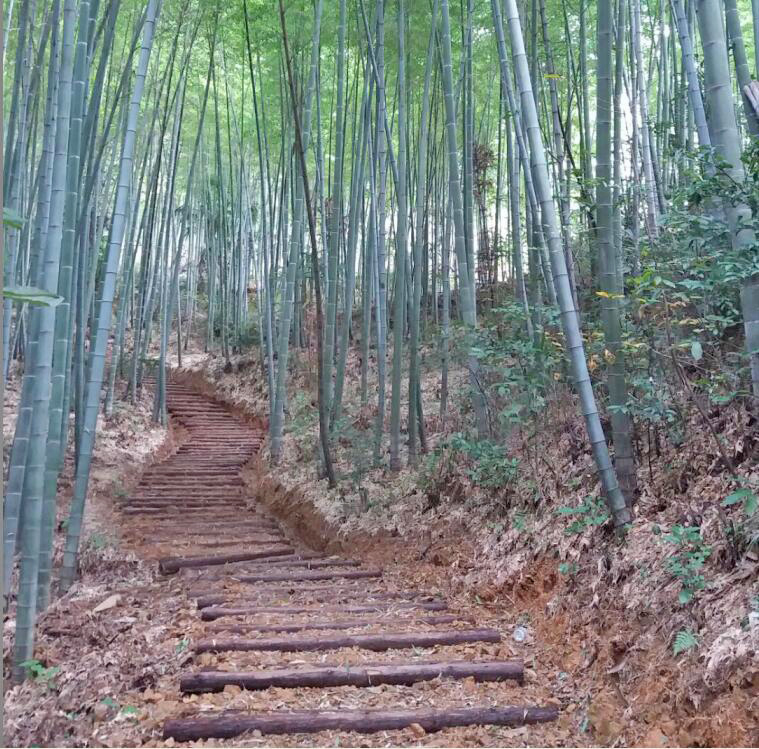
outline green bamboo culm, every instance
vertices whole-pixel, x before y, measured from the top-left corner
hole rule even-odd
[[[13,558],[20,540],[18,533],[26,471],[35,393],[35,364],[37,357],[40,315],[33,309],[29,316],[29,342],[26,354],[19,407],[6,480],[3,520],[3,590],[7,593],[10,588],[13,569]],[[42,157],[40,168],[44,180],[39,192],[34,232],[32,236],[32,251],[38,259],[38,266],[33,277],[37,286],[41,287],[43,283],[44,262],[40,262],[46,243],[49,225],[56,132],[56,116],[60,58],[58,51],[60,40],[58,30],[60,18],[60,0],[54,0],[51,12],[51,34]]]
[[[441,0],[440,50],[446,122],[445,126],[448,160],[449,194],[452,205],[455,253],[458,265],[459,285],[459,299],[464,322],[472,335],[476,329],[475,292],[474,279],[469,275],[465,235],[467,229],[464,224],[463,203],[456,142],[456,120],[452,74],[451,36],[448,0]],[[472,398],[478,435],[480,439],[486,439],[489,433],[488,420],[484,395],[479,378],[479,361],[475,353],[470,352],[467,361]]]
[[[547,238],[564,335],[571,363],[575,385],[579,395],[583,414],[595,461],[605,498],[616,527],[621,529],[631,521],[631,514],[617,480],[598,411],[585,356],[584,346],[569,282],[549,177],[542,137],[530,75],[516,0],[505,0],[506,17],[509,28],[516,78],[520,94],[522,112],[533,158],[536,191],[539,199]]]
[[[726,42],[722,24],[722,13],[719,0],[698,0],[696,7],[701,41],[704,54],[704,74],[705,96],[709,118],[708,122],[712,145],[717,155],[726,162],[731,179],[738,184],[744,182],[745,176],[741,155],[741,142],[735,112]],[[759,279],[753,278],[746,281],[741,290],[741,303],[746,341],[746,348],[750,363],[751,383],[754,396],[759,397]],[[737,249],[753,247],[756,235],[750,227],[751,209],[744,203],[734,203],[729,197],[724,201],[733,247]]]
[[[622,339],[621,304],[624,289],[619,282],[621,276],[614,238],[612,188],[612,60],[613,0],[598,0],[597,50],[596,181],[596,234],[598,250],[598,265],[602,292],[601,305],[606,348],[609,353],[608,380],[609,399],[611,408],[611,430],[615,453],[615,465],[618,478],[628,504],[632,502],[637,483],[632,441],[632,424],[627,409],[627,387]]]
[[[48,606],[52,576],[52,559],[58,477],[66,447],[65,440],[69,430],[63,430],[64,412],[64,389],[69,358],[73,281],[73,271],[75,264],[75,225],[79,192],[82,149],[82,125],[89,68],[87,50],[88,26],[90,11],[90,0],[81,0],[79,8],[79,17],[73,73],[68,152],[67,179],[64,214],[64,223],[58,284],[58,293],[64,301],[56,309],[55,335],[50,409],[41,531],[37,610],[42,611]]]
[[[149,0],[145,22],[139,59],[130,104],[121,154],[114,210],[108,244],[106,266],[103,279],[102,295],[98,307],[97,328],[91,355],[86,394],[85,424],[75,473],[74,490],[68,523],[60,583],[61,591],[68,590],[76,576],[80,536],[83,519],[99,409],[99,402],[104,372],[106,350],[110,330],[117,274],[126,225],[129,197],[131,186],[138,117],[153,41],[155,24],[160,8],[160,0]]]
[[[406,275],[408,232],[408,214],[406,160],[407,151],[406,132],[405,32],[405,15],[403,9],[403,0],[399,0],[398,25],[399,44],[398,55],[398,146],[397,218],[395,264],[395,282],[393,324],[393,350],[390,437],[390,469],[395,472],[401,469],[400,452],[400,423],[402,374],[403,343],[405,331],[406,293]]]
[[[284,423],[284,411],[288,368],[289,346],[295,299],[295,289],[300,249],[303,241],[304,207],[304,190],[302,180],[295,180],[294,188],[295,192],[289,251],[285,276],[285,296],[283,303],[277,350],[277,364],[270,430],[271,452],[272,463],[276,465],[281,457]],[[303,148],[308,150],[310,142],[313,96],[316,85],[323,0],[317,0],[314,14],[309,75],[303,111]]]
[[[32,317],[36,317],[37,343],[34,373],[33,407],[23,494],[23,524],[21,530],[21,555],[13,665],[13,677],[16,682],[25,677],[23,663],[32,658],[34,651],[45,471],[50,409],[50,396],[55,328],[55,308],[41,307],[32,309]],[[72,0],[64,2],[60,69],[59,76],[55,146],[52,177],[50,216],[44,256],[41,288],[56,294],[58,286],[66,191],[67,157],[71,106],[74,59],[74,34],[76,22],[76,3]]]
[[[417,186],[415,198],[415,226],[413,250],[413,272],[411,314],[409,324],[410,331],[409,346],[409,394],[415,394],[420,386],[419,351],[422,281],[422,247],[424,240],[424,212],[427,201],[427,168],[429,125],[430,91],[435,49],[435,30],[438,6],[438,0],[434,0],[433,3],[426,63],[420,120],[420,131],[417,148]],[[418,462],[417,445],[417,423],[423,423],[424,417],[420,408],[416,408],[417,398],[409,396],[408,434],[409,438],[409,464],[413,466]]]

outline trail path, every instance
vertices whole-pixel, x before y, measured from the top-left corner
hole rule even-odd
[[[524,725],[555,721],[558,707],[540,702],[540,690],[524,687],[524,663],[513,659],[504,633],[449,608],[443,597],[404,584],[403,569],[384,572],[355,560],[313,552],[292,540],[286,528],[248,499],[241,471],[262,445],[264,434],[240,421],[227,407],[181,384],[168,385],[168,406],[172,421],[186,433],[177,453],[148,469],[122,508],[124,531],[158,561],[168,587],[179,581],[187,597],[194,600],[204,628],[199,638],[195,627],[187,645],[194,655],[176,688],[184,694],[197,696],[181,703],[188,709],[164,721],[163,738],[184,741],[281,736],[273,742],[308,745],[316,740],[307,734],[326,730],[321,739],[331,744],[334,737],[354,746],[357,734],[374,734],[385,743],[402,744],[420,740],[435,731],[438,745],[464,745],[460,727],[477,726],[488,733],[474,743],[508,744],[525,742]],[[379,733],[406,729],[403,735]]]

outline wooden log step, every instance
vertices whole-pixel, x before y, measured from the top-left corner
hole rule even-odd
[[[181,474],[162,474],[141,478],[140,487],[147,490],[158,489],[174,489],[175,493],[180,494],[179,488],[183,492],[187,490],[202,487],[207,491],[219,490],[241,486],[242,478],[239,474],[239,470],[229,471],[222,476],[217,476],[218,480],[214,480],[214,477],[199,476],[197,483],[192,480],[192,468],[188,465]]]
[[[193,492],[180,496],[176,496],[176,491],[173,487],[171,492],[157,491],[153,492],[141,492],[125,499],[123,504],[133,506],[173,507],[194,510],[212,507],[219,510],[226,510],[243,511],[247,510],[244,494],[240,492],[236,494],[228,491],[217,494],[209,494],[205,492]]]
[[[358,604],[339,604],[323,606],[303,606],[291,605],[269,606],[221,607],[214,606],[206,607],[201,610],[201,619],[205,621],[212,621],[222,617],[237,616],[250,616],[258,614],[276,614],[287,615],[314,612],[333,613],[337,612],[360,613],[381,612],[391,610],[403,610],[412,609],[416,610],[439,611],[448,609],[446,602],[438,601],[423,602],[382,602]]]
[[[181,445],[167,463],[173,463],[177,456],[185,456],[193,455],[205,460],[217,456],[226,460],[236,459],[244,454],[249,453],[256,448],[257,442],[249,438],[247,434],[235,428],[222,429],[214,429],[214,435],[204,439],[199,438],[197,432],[201,431],[208,431],[212,426],[197,422],[190,424],[186,424],[191,430],[196,432],[188,443]]]
[[[155,515],[159,516],[168,514],[177,515],[198,520],[212,512],[217,516],[221,515],[225,516],[235,514],[239,517],[247,512],[244,504],[233,505],[226,502],[219,503],[214,499],[206,499],[195,505],[184,505],[183,500],[156,498],[151,500],[143,500],[134,502],[128,501],[124,503],[120,509],[123,513],[130,509],[132,514]]]
[[[131,498],[133,500],[141,500],[146,501],[159,499],[164,500],[168,499],[187,502],[209,500],[220,502],[228,501],[237,506],[245,503],[241,501],[244,497],[244,488],[241,482],[237,482],[213,487],[206,485],[188,483],[184,484],[178,484],[171,482],[164,484],[155,484],[151,482],[149,485],[141,485]]]
[[[251,671],[247,672],[202,671],[180,678],[180,690],[184,693],[205,693],[222,691],[226,685],[235,685],[248,690],[261,690],[273,687],[286,688],[321,688],[345,686],[368,687],[382,684],[409,685],[438,678],[460,680],[472,677],[478,682],[513,680],[523,684],[524,674],[522,661],[472,661],[422,662],[407,664],[372,664],[325,666]]]
[[[187,481],[176,482],[168,479],[164,482],[145,481],[140,483],[134,491],[133,498],[152,498],[156,495],[188,499],[199,496],[221,498],[229,496],[236,500],[244,488],[241,477],[227,482],[210,484]]]
[[[243,467],[250,459],[249,455],[224,456],[216,454],[208,461],[203,461],[199,456],[187,453],[182,455],[178,453],[170,459],[170,466],[173,471],[177,471],[181,469],[188,471],[204,470],[210,466],[220,466],[225,468],[226,475],[239,475]]]
[[[204,449],[202,456],[198,453],[184,452],[177,452],[171,460],[172,467],[185,466],[190,470],[194,470],[201,467],[213,465],[219,465],[218,461],[224,461],[221,465],[238,470],[248,462],[253,451],[232,454],[215,450]]]
[[[229,573],[237,574],[239,572],[254,572],[274,566],[285,567],[313,566],[317,567],[332,566],[355,566],[359,563],[350,564],[342,560],[332,561],[315,552],[309,552],[303,553],[295,552],[290,554],[278,555],[270,560],[266,558],[225,565],[225,573],[219,574],[203,574],[203,580],[224,580],[229,578]],[[287,544],[286,540],[275,540],[275,543]],[[239,564],[251,565],[243,568],[237,566]]]
[[[231,428],[235,428],[253,435],[255,432],[239,421],[235,419],[229,411],[223,407],[210,409],[199,409],[192,407],[188,408],[183,406],[179,415],[184,419],[192,419],[202,421],[205,423],[219,423]]]
[[[183,535],[225,536],[226,532],[234,532],[238,530],[257,531],[264,531],[275,526],[259,521],[240,521],[236,523],[218,522],[210,517],[206,523],[181,523],[181,531]],[[168,532],[170,538],[177,538],[178,523],[168,521],[164,522],[159,519],[151,519],[151,530],[164,530]]]
[[[172,574],[178,572],[182,568],[191,568],[227,564],[242,561],[248,561],[260,558],[269,558],[292,553],[292,548],[287,546],[271,547],[257,551],[242,552],[222,555],[208,556],[178,557],[159,559],[159,572],[163,574]]]
[[[197,521],[207,518],[210,523],[215,519],[226,520],[232,522],[234,518],[239,518],[244,511],[243,509],[235,513],[225,511],[220,513],[215,509],[211,503],[207,509],[188,510],[178,510],[172,511],[170,506],[152,508],[131,508],[127,506],[120,511],[124,514],[149,516],[158,520],[169,521],[193,520]]]
[[[235,508],[231,505],[226,505],[218,506],[213,500],[200,505],[192,506],[186,506],[179,502],[160,502],[156,504],[150,503],[127,503],[119,509],[123,513],[126,509],[139,510],[141,512],[132,514],[144,514],[152,517],[156,513],[152,511],[160,511],[160,513],[170,512],[186,514],[193,518],[192,512],[197,512],[209,514],[216,514],[223,512],[233,511],[243,515],[247,511],[244,505]],[[274,527],[267,527],[264,529],[270,532],[275,530]]]
[[[164,463],[159,465],[170,467],[172,469],[182,466],[186,466],[191,467],[195,470],[205,470],[209,468],[239,468],[242,463],[247,462],[244,455],[219,454],[216,450],[212,456],[204,451],[202,454],[186,452],[180,455],[178,451]]]
[[[172,463],[176,462],[177,458],[185,458],[196,457],[201,460],[206,464],[215,457],[229,461],[238,460],[242,457],[249,457],[250,453],[257,448],[252,446],[241,449],[229,449],[229,441],[239,442],[240,437],[235,434],[231,435],[223,436],[209,445],[208,443],[185,446],[180,447],[171,459]]]
[[[259,535],[245,535],[235,538],[225,534],[224,538],[207,541],[203,541],[192,539],[183,539],[189,545],[203,548],[210,547],[218,547],[281,542],[283,535],[282,531],[273,532]],[[159,539],[149,539],[153,541]]]
[[[208,507],[213,508],[224,514],[244,512],[246,508],[245,496],[241,487],[236,487],[234,491],[227,491],[216,493],[210,493],[200,490],[196,491],[189,489],[182,495],[176,488],[172,487],[166,491],[158,490],[136,494],[128,498],[126,504],[139,503],[154,505],[164,510],[169,510],[176,507],[191,513],[204,512]],[[194,502],[196,506],[192,506]]]
[[[279,560],[272,561],[271,563],[258,561],[252,564],[241,562],[239,564],[229,565],[229,570],[235,574],[242,573],[256,573],[265,566],[268,567],[274,566],[283,567],[305,567],[309,569],[315,569],[335,567],[355,567],[360,566],[360,562],[353,560],[331,559],[297,559],[297,555],[293,555],[292,558],[283,558]],[[209,575],[204,576],[205,580],[223,579],[228,576],[225,574]],[[245,566],[239,566],[245,564]]]
[[[163,738],[181,741],[233,738],[250,731],[258,730],[263,734],[287,734],[310,733],[326,730],[365,733],[404,729],[416,723],[429,733],[452,727],[483,725],[519,726],[554,721],[558,716],[558,708],[553,706],[535,707],[517,706],[425,709],[373,710],[314,710],[267,712],[224,712],[198,717],[168,720],[164,723]]]
[[[143,535],[142,531],[143,527],[135,528],[128,528],[123,531],[125,535],[134,535],[141,539],[152,540],[158,543],[174,542],[177,538],[177,528],[181,529],[182,539],[191,536],[205,537],[210,540],[236,539],[234,532],[230,529],[222,529],[210,530],[204,534],[202,530],[194,530],[192,525],[179,524],[155,526],[151,524],[149,530],[156,531],[149,536]],[[268,535],[269,529],[258,526],[246,529],[248,533],[264,536]],[[274,543],[281,543],[285,540],[277,533]]]
[[[173,476],[184,477],[186,472],[173,466],[173,462],[170,457],[165,463],[155,464],[143,472],[143,477],[166,476]],[[229,475],[229,470],[223,467],[211,466],[196,469],[194,473],[200,477],[207,478],[223,477]]]
[[[250,440],[246,440],[241,437],[239,430],[230,429],[223,432],[225,433],[218,433],[213,436],[202,439],[194,438],[191,445],[183,446],[178,449],[177,453],[202,453],[207,454],[207,450],[217,448],[226,455],[238,455],[250,449],[258,446],[261,442]],[[206,428],[207,424],[196,424],[196,427]],[[235,447],[230,447],[230,441],[234,441]]]
[[[281,566],[306,566],[323,567],[327,566],[346,567],[359,567],[362,563],[356,560],[346,559],[333,556],[326,556],[317,552],[296,552],[291,556],[279,558],[271,563]],[[256,572],[260,571],[261,566],[267,563],[258,560],[248,563],[240,562],[246,567],[238,567],[242,571],[247,571]]]
[[[310,552],[297,550],[292,550],[292,552],[284,555],[278,555],[270,560],[266,559],[257,559],[245,562],[235,563],[228,564],[225,568],[232,572],[252,570],[255,571],[266,568],[271,565],[286,566],[290,566],[296,562],[301,562],[304,564],[314,563],[324,559],[324,555],[317,552]],[[283,545],[288,545],[287,539],[280,537],[274,537],[274,546]],[[250,568],[240,568],[236,564],[243,564],[250,565]],[[228,574],[220,575],[220,579],[224,579],[228,578]],[[216,542],[208,542],[204,545],[212,545]],[[203,579],[210,579],[206,575]],[[233,543],[240,544],[239,540]]]
[[[187,512],[213,510],[217,512],[225,512],[232,511],[244,514],[247,508],[243,502],[233,503],[226,501],[220,502],[213,499],[193,500],[189,501],[158,498],[150,499],[129,500],[123,504],[121,508],[130,508],[145,511],[149,510],[168,511],[183,511]]]
[[[500,633],[493,629],[472,629],[443,631],[390,633],[336,636],[289,638],[234,639],[206,639],[198,641],[195,646],[195,651],[199,653],[208,652],[214,653],[230,651],[270,651],[293,652],[331,650],[354,647],[376,651],[395,649],[430,647],[441,645],[453,645],[476,642],[487,642],[494,643],[500,641]]]
[[[189,467],[179,466],[173,468],[144,474],[139,482],[143,485],[162,485],[167,483],[176,484],[187,484],[189,476]],[[214,486],[230,484],[234,482],[240,482],[241,478],[239,468],[227,469],[215,474],[209,472],[205,469],[195,468],[192,472],[192,476],[197,476],[198,484]]]
[[[274,582],[282,582],[286,581],[299,582],[336,579],[352,579],[375,578],[381,577],[382,573],[380,570],[360,570],[342,570],[322,572],[318,571],[288,572],[265,574],[233,574],[233,579],[238,582],[245,583]]]
[[[230,434],[220,435],[216,439],[202,442],[193,442],[192,447],[180,447],[175,455],[182,457],[198,456],[211,457],[217,456],[229,459],[239,459],[245,457],[249,458],[260,446],[259,443],[240,444],[237,448],[229,449],[229,442],[240,443],[240,436],[234,432]]]
[[[234,606],[261,604],[263,598],[276,599],[285,596],[291,599],[305,597],[310,601],[319,602],[350,601],[358,597],[377,601],[422,599],[423,600],[434,600],[433,596],[421,594],[414,592],[378,592],[374,593],[363,588],[355,588],[343,593],[330,590],[324,593],[311,593],[308,589],[304,590],[280,589],[285,592],[278,594],[260,595],[256,597],[235,598],[236,593],[220,594],[211,594],[205,593],[196,596],[191,592],[187,593],[189,597],[195,597],[198,609],[227,604]]]
[[[202,454],[207,456],[211,453],[218,453],[227,456],[238,456],[242,454],[249,453],[260,445],[260,441],[250,439],[238,429],[229,428],[222,430],[218,430],[213,436],[202,439],[193,438],[191,445],[184,445],[178,449],[177,454]],[[190,428],[207,430],[210,425],[199,422],[195,422]]]
[[[252,590],[248,589],[237,589],[237,580],[228,580],[229,584],[235,586],[231,589],[223,586],[205,587],[196,587],[187,591],[188,596],[194,598],[207,595],[222,594],[227,597],[242,596],[249,599],[253,594],[257,597],[263,595],[268,597],[280,595],[293,595],[331,592],[348,595],[356,594],[373,596],[377,593],[385,591],[382,581],[344,580],[339,580],[331,584],[297,585],[261,585]]]
[[[150,479],[141,481],[134,491],[135,498],[144,495],[150,496],[158,493],[181,498],[191,498],[199,494],[208,496],[223,497],[230,494],[236,499],[242,487],[242,477],[232,477],[228,480],[221,483],[194,482],[190,481],[175,481],[168,477],[164,477],[165,480],[159,481]],[[188,465],[185,475],[192,470]]]
[[[190,549],[221,549],[238,546],[243,547],[266,545],[274,545],[286,543],[286,539],[282,533],[263,533],[256,535],[248,535],[237,537],[226,537],[209,540],[197,540],[193,538],[189,538],[183,532],[181,540],[177,540],[169,535],[140,535],[141,540],[161,545],[170,545],[181,548],[186,546]]]
[[[201,520],[206,517],[210,522],[216,519],[232,521],[235,518],[239,518],[245,511],[242,509],[232,512],[223,508],[219,512],[210,501],[207,508],[188,509],[184,510],[178,509],[174,510],[171,505],[153,508],[147,507],[125,507],[120,511],[127,515],[148,515],[159,520]]]
[[[184,531],[190,528],[189,533],[196,528],[203,535],[208,535],[207,530],[221,532],[228,531],[233,532],[241,530],[272,528],[280,529],[279,525],[272,519],[249,509],[242,514],[238,513],[236,521],[223,518],[211,518],[206,521],[195,519],[191,522],[181,524]],[[152,518],[151,522],[159,524],[163,523],[168,524],[173,528],[177,526],[169,519],[163,520],[159,518]]]
[[[260,625],[232,622],[219,620],[209,625],[208,629],[216,631],[236,634],[255,633],[291,633],[309,630],[341,630],[359,628],[389,623],[397,624],[400,619],[405,623],[413,623],[434,625],[441,624],[450,624],[462,619],[458,616],[447,614],[443,615],[404,617],[395,616],[391,619],[373,618],[345,620],[310,620],[287,624],[272,624]]]

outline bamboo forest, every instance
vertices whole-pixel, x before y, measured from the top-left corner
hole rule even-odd
[[[759,0],[5,0],[2,17],[3,688],[1,745],[23,747],[258,746],[759,747]]]

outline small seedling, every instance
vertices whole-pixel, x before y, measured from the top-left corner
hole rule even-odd
[[[31,659],[21,663],[21,665],[27,672],[30,677],[37,683],[52,687],[52,683],[60,670],[59,666],[46,667],[39,661],[35,659]]]
[[[558,569],[560,574],[570,576],[574,576],[578,572],[579,568],[577,563],[564,562],[559,565]]]
[[[754,514],[759,506],[759,499],[754,491],[746,487],[736,490],[726,497],[721,503],[723,507],[726,507],[741,503],[745,516],[749,517]]]
[[[688,604],[697,593],[706,587],[706,580],[701,571],[711,552],[711,547],[704,543],[698,527],[677,525],[670,527],[670,532],[663,537],[665,541],[678,545],[679,551],[667,560],[668,567],[673,576],[680,581],[682,587],[677,598],[681,604]]]
[[[676,656],[682,652],[686,652],[698,646],[698,640],[694,634],[689,630],[680,630],[676,635],[673,646],[673,654]]]
[[[109,539],[103,534],[98,533],[94,533],[89,536],[87,541],[87,545],[91,548],[98,551],[106,548],[109,544]]]
[[[564,531],[570,535],[582,533],[585,529],[602,525],[608,520],[609,516],[604,504],[600,499],[594,497],[588,496],[581,504],[575,507],[565,506],[559,507],[556,511],[557,515],[572,516],[576,516],[572,523]]]

